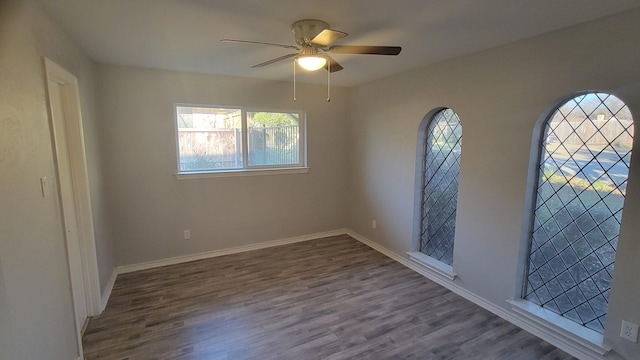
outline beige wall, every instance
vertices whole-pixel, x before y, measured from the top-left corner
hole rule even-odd
[[[599,90],[614,93],[628,103],[636,119],[640,121],[640,11],[635,11],[442,63],[354,88],[352,92],[351,115],[349,124],[350,158],[349,195],[349,228],[404,256],[405,252],[414,250],[412,238],[416,146],[418,126],[428,111],[441,106],[450,107],[459,114],[463,125],[463,141],[453,270],[459,275],[458,285],[510,312],[507,302],[516,293],[518,258],[520,247],[533,128],[541,114],[558,99],[580,90]],[[616,350],[630,359],[640,357],[640,346],[618,338],[621,318],[640,324],[640,283],[637,278],[640,255],[639,232],[640,178],[640,160],[636,153],[633,160],[616,263],[616,271],[605,338]],[[371,219],[377,219],[377,231],[371,228]],[[640,146],[636,140],[635,152],[640,152]]]
[[[78,77],[79,84],[89,172],[100,269],[101,286],[103,290],[115,264],[109,230],[107,207],[101,191],[100,157],[94,95],[95,79],[94,65],[48,17],[29,1],[10,0],[0,3],[0,237],[0,355],[1,359],[42,359],[67,360],[76,358],[76,346],[69,277],[58,196],[56,190],[55,171],[46,101],[43,56],[46,56]],[[45,176],[49,179],[51,195],[43,199],[40,188],[40,178]]]
[[[104,65],[99,65],[100,112],[104,130],[102,138],[108,165],[107,177],[113,208],[118,265],[126,265],[304,235],[344,228],[346,216],[345,206],[346,160],[346,111],[349,93],[343,88],[332,88],[332,102],[326,103],[326,87],[298,84],[297,102],[292,101],[292,83]],[[309,173],[242,177],[178,180],[174,175],[177,171],[174,103],[182,103],[261,107],[272,109],[299,109],[306,112]],[[183,240],[183,232],[191,229],[191,240]]]

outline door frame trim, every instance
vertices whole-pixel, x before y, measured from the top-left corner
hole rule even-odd
[[[101,310],[101,301],[94,228],[91,204],[90,192],[81,113],[78,81],[76,77],[49,59],[44,56],[45,79],[48,95],[51,91],[51,87],[55,85],[62,85],[61,100],[64,104],[65,116],[64,120],[67,137],[67,142],[74,200],[77,221],[82,265],[84,274],[83,278],[87,311],[88,316],[94,316],[99,314]],[[57,173],[59,155],[56,140],[54,121],[51,110],[51,99],[47,98],[47,103],[52,132],[52,139],[54,147],[54,160]]]

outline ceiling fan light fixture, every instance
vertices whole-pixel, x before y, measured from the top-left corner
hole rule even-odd
[[[318,55],[301,55],[297,57],[298,64],[304,69],[310,71],[316,71],[322,68],[327,64],[327,60],[324,56]]]

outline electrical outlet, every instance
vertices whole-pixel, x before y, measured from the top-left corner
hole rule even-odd
[[[372,220],[372,228],[375,229],[377,228],[377,224],[376,220]]]
[[[184,230],[184,239],[187,240],[191,238],[190,230]]]
[[[636,324],[631,323],[623,320],[622,322],[620,336],[625,339],[626,339],[635,343],[637,343],[639,326]]]

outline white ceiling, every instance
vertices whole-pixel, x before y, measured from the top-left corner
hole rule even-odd
[[[293,21],[309,18],[324,20],[333,28],[351,34],[337,43],[344,45],[385,45],[402,46],[402,53],[396,56],[350,55],[332,55],[346,69],[332,74],[331,81],[335,85],[351,86],[423,66],[591,20],[640,6],[639,0],[322,0],[37,0],[48,13],[75,39],[92,59],[103,63],[292,81],[292,59],[265,67],[252,69],[252,65],[292,52],[283,48],[255,45],[224,43],[219,39],[229,38],[288,44],[295,44],[290,28]],[[302,75],[302,82],[325,83],[326,77],[323,72]]]

